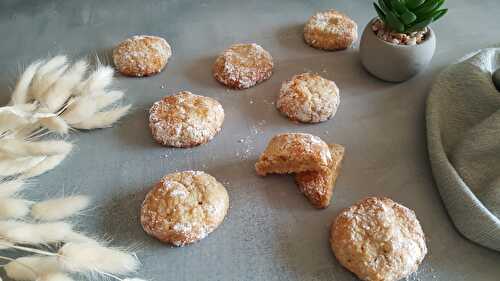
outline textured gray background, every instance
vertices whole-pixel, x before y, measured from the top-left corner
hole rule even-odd
[[[134,111],[113,129],[74,134],[70,137],[79,146],[60,167],[38,178],[38,184],[28,195],[34,199],[77,192],[93,195],[97,207],[80,218],[80,227],[93,233],[110,235],[117,245],[141,245],[139,255],[144,265],[139,275],[154,280],[351,280],[356,278],[340,266],[329,249],[328,232],[330,221],[343,208],[368,195],[388,196],[415,210],[427,235],[430,252],[419,271],[411,280],[500,280],[500,254],[480,247],[462,238],[449,220],[433,182],[426,153],[424,118],[424,103],[432,77],[447,64],[470,51],[496,43],[500,38],[498,23],[500,2],[496,0],[482,1],[478,5],[466,0],[447,1],[451,12],[434,26],[438,41],[435,57],[426,72],[402,84],[384,83],[369,76],[360,66],[357,49],[332,53],[313,49],[302,43],[301,26],[314,11],[333,7],[346,13],[359,23],[359,33],[374,14],[370,1],[226,1],[2,1],[0,5],[0,102],[5,103],[19,67],[38,58],[63,52],[75,57],[96,53],[104,57],[116,43],[132,34],[153,34],[165,37],[173,47],[173,55],[165,71],[154,77],[139,79],[118,76],[116,86],[127,90],[126,101],[134,103]],[[228,217],[221,227],[201,242],[185,248],[170,248],[146,236],[139,227],[137,215],[140,204],[149,186],[166,173],[187,169],[204,169],[225,184],[230,194],[231,206]],[[313,208],[297,190],[290,176],[257,177],[252,167],[271,135],[288,131],[311,132],[328,141],[344,144],[347,148],[347,156],[330,208],[320,211]],[[180,89],[217,98],[225,107],[226,119],[222,132],[209,144],[186,150],[165,148],[153,143],[148,130],[146,109],[156,100]],[[336,81],[341,90],[341,106],[334,119],[318,125],[293,124],[278,114],[272,103],[283,80],[306,70],[314,71]],[[211,64],[218,53],[233,42],[258,42],[274,56],[276,67],[271,80],[245,91],[228,91],[211,78]]]

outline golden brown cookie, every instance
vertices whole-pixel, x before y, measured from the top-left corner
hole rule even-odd
[[[345,49],[351,46],[355,42],[357,41],[357,24],[346,15],[335,10],[328,10],[326,11],[318,12],[309,19],[304,28],[304,38],[307,44],[313,47],[326,50],[336,50]]]
[[[205,143],[211,140],[221,129],[224,118],[224,111],[220,103],[216,100],[212,98],[193,94],[187,91],[182,91],[175,95],[167,96],[154,103],[149,112],[149,125],[154,139],[159,143],[166,146],[181,147],[191,147]]]
[[[234,44],[219,55],[213,66],[213,74],[216,80],[230,88],[241,89],[249,88],[270,78],[273,70],[273,60],[270,54],[259,45],[255,44]]]
[[[285,133],[274,136],[269,142],[267,147],[260,157],[255,165],[256,173],[262,176],[271,173],[276,173],[280,174],[289,173],[296,173],[308,171],[321,171],[329,168],[333,160],[328,145],[318,137],[310,134],[300,133]]]
[[[155,36],[139,35],[141,36],[134,36],[123,41],[117,45],[113,51],[113,57],[114,63],[118,71],[123,74],[129,76],[135,76],[139,77],[143,76],[147,76],[158,73],[165,67],[172,53],[171,48],[165,39]]]
[[[276,104],[278,110],[283,114],[293,121],[298,121],[308,123],[324,122],[336,114],[340,101],[339,90],[336,84],[332,81],[326,79],[316,74],[307,73],[294,75],[291,80],[283,82]]]
[[[228,194],[224,186],[213,177],[201,171],[185,171],[166,175],[159,181],[147,195],[142,205],[140,217],[141,223],[145,232],[161,241],[169,243],[177,246],[181,246],[201,240],[218,227],[222,222],[228,210],[229,204],[229,199]]]
[[[379,281],[395,281],[406,277],[417,270],[427,252],[424,233],[413,211],[387,198],[369,197],[342,211],[333,222],[331,229],[330,243],[333,251],[341,264],[356,275],[362,280]]]
[[[295,180],[300,190],[316,208],[324,208],[328,207],[332,196],[333,190],[336,180],[340,174],[341,164],[345,154],[345,149],[342,145],[336,144],[330,144],[329,147],[333,160],[329,168],[319,171],[312,171],[302,172],[295,175]]]

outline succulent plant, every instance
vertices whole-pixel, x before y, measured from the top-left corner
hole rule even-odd
[[[380,19],[392,30],[401,33],[411,33],[422,29],[446,14],[447,9],[440,9],[440,8],[446,0],[378,0],[378,3],[373,3],[376,11]]]

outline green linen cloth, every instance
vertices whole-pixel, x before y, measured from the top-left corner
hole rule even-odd
[[[428,149],[433,175],[441,196],[450,216],[458,230],[467,238],[483,246],[500,251],[500,93],[495,87],[492,80],[492,74],[500,65],[500,48],[489,48],[478,51],[447,67],[434,81],[427,102],[426,114]]]

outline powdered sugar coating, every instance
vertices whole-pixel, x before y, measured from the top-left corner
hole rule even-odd
[[[274,65],[273,60],[271,55],[259,45],[254,43],[252,44],[234,44],[224,51],[216,60],[213,67],[213,74],[216,80],[223,84],[232,88],[243,89],[251,87],[270,78]]]
[[[113,51],[113,57],[114,63],[119,72],[125,75],[138,77],[151,75],[160,72],[166,65],[168,60],[172,54],[171,48],[165,39],[156,36],[136,35],[121,42]]]
[[[159,101],[155,102],[150,110],[149,121],[149,125],[155,140],[162,145],[178,147],[190,147],[205,143],[211,140],[221,129],[224,119],[224,111],[221,104],[216,100],[212,98],[193,94],[187,91],[182,91],[175,95],[165,97]]]
[[[310,134],[300,133],[284,133],[273,137],[255,165],[256,173],[263,176],[270,173],[296,173],[308,171],[320,171],[329,168],[333,160],[330,150],[327,144],[318,137]]]
[[[177,246],[181,246],[201,240],[218,227],[222,222],[226,214],[229,207],[229,198],[226,190],[222,184],[218,182],[215,178],[201,171],[186,171],[167,175],[162,178],[147,195],[142,205],[141,212],[141,223],[146,233],[155,237],[160,240]]]
[[[313,47],[326,50],[336,50],[348,48],[357,40],[357,24],[346,15],[335,10],[328,10],[326,11],[318,12],[309,19],[304,28],[304,38],[307,44]]]
[[[369,197],[342,211],[337,217],[332,225],[330,241],[333,250],[340,263],[363,280],[378,281],[394,281],[402,279],[417,270],[427,252],[424,233],[413,211],[387,198]]]
[[[334,116],[338,108],[340,101],[339,90],[336,84],[332,81],[324,78],[316,74],[307,73],[295,75],[290,80],[283,82],[276,104],[277,109],[292,120],[309,123],[316,123],[325,121]]]

